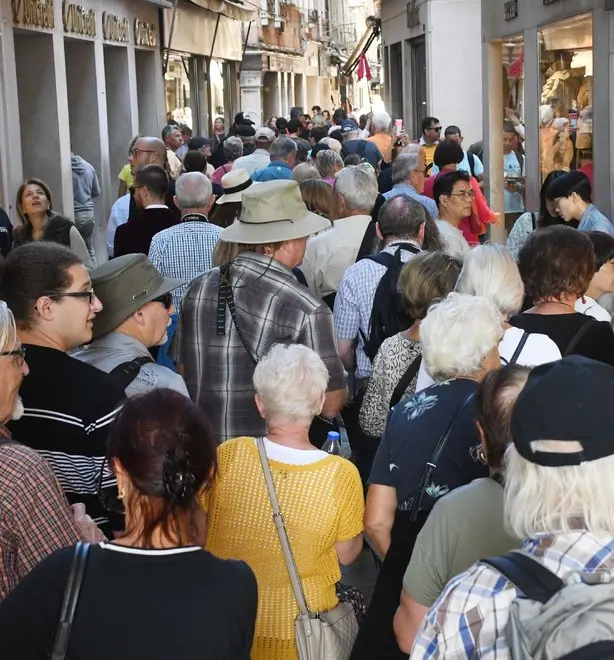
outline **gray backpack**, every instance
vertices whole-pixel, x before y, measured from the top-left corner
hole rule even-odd
[[[614,660],[614,580],[600,583],[598,575],[574,572],[564,581],[530,555],[520,551],[513,551],[504,555],[480,561],[494,568],[514,584],[523,595],[513,601],[505,633],[511,656],[515,660]]]

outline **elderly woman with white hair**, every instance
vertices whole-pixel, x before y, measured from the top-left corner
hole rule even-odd
[[[267,434],[263,441],[281,510],[309,609],[313,612],[323,612],[334,608],[340,602],[335,588],[340,579],[340,565],[352,564],[362,548],[363,491],[358,471],[349,461],[317,449],[309,441],[309,429],[313,418],[321,412],[328,383],[328,372],[320,357],[306,346],[276,344],[257,365],[254,374],[257,406],[267,425]],[[256,574],[259,595],[258,614],[251,656],[252,660],[297,660],[293,626],[298,611],[275,527],[272,523],[272,510],[255,437],[241,437],[224,443],[218,447],[218,475],[212,488],[203,498],[203,507],[208,513],[209,523],[206,548],[218,557],[246,561]]]
[[[393,630],[393,618],[399,604],[403,575],[412,553],[416,538],[439,497],[476,479],[488,476],[488,468],[480,458],[480,442],[475,423],[475,397],[479,384],[489,371],[500,368],[498,346],[504,331],[503,317],[492,302],[480,297],[451,293],[447,298],[431,307],[419,328],[423,359],[437,383],[393,408],[374,461],[370,477],[365,516],[365,531],[372,545],[384,558],[366,620],[361,627],[351,660],[374,658],[407,658],[399,650]]]
[[[523,594],[523,605],[516,611],[524,631],[522,610],[525,604],[540,615],[540,623],[526,639],[523,635],[523,657],[611,657],[611,614],[604,608],[602,616],[596,608],[611,603],[611,584],[614,573],[614,445],[611,440],[614,417],[611,396],[614,367],[574,355],[533,369],[513,408],[511,418],[512,445],[505,454],[504,513],[507,529],[523,541],[523,555],[516,555],[515,579],[524,574],[526,583],[518,586],[508,575],[509,564],[501,563],[502,557],[475,563],[469,570],[452,579],[425,619],[412,651],[411,659],[455,658],[508,658],[513,655],[507,634],[515,601]],[[554,612],[547,614],[550,603],[543,605],[533,602],[539,597],[550,600],[551,587],[534,594],[533,584],[549,585],[560,581],[571,584],[576,597],[567,598],[564,624],[555,628]],[[602,593],[608,601],[597,598],[601,583],[607,583]]]
[[[343,158],[332,150],[326,150],[318,151],[316,158],[316,166],[322,179],[331,185],[334,184],[336,174],[343,169],[344,165]]]

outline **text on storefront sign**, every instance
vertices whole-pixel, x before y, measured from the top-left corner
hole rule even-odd
[[[518,0],[507,0],[504,5],[504,20],[508,21],[513,19],[518,16]]]
[[[102,17],[103,37],[106,40],[124,43],[129,43],[130,39],[130,24],[129,19],[104,12]]]
[[[157,43],[157,32],[155,24],[145,22],[135,18],[134,23],[134,37],[135,45],[139,46],[156,47]]]
[[[63,4],[63,23],[65,32],[93,37],[96,37],[96,14],[94,9],[87,9],[80,5],[72,4],[65,2]]]
[[[52,29],[55,27],[55,20],[53,0],[11,0],[13,24],[18,25]]]

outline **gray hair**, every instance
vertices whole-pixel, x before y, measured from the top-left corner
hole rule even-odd
[[[392,164],[392,179],[393,185],[396,184],[405,183],[412,172],[418,169],[420,162],[420,145],[411,144],[401,153],[395,158]]]
[[[178,178],[175,188],[175,195],[177,198],[177,204],[180,209],[191,208],[203,208],[209,205],[212,194],[212,184],[208,177],[199,172],[190,172],[182,175]]]
[[[172,131],[176,130],[180,131],[180,129],[177,125],[171,124],[169,124],[164,127],[162,131],[162,140],[165,141],[168,137]]]
[[[327,146],[336,153],[340,154],[342,150],[342,144],[338,140],[328,137],[320,139],[319,144],[323,144]]]
[[[306,346],[299,344],[274,344],[266,355],[256,366],[253,378],[254,387],[264,406],[267,426],[286,421],[294,422],[309,427],[314,416],[321,412],[329,378],[328,369],[318,354]]]
[[[231,136],[226,139],[223,144],[224,154],[225,158],[229,161],[233,161],[237,159],[243,155],[243,142],[239,137]]]
[[[271,161],[279,160],[283,161],[287,161],[289,156],[294,152],[298,151],[297,145],[293,139],[283,136],[275,139],[272,143],[269,152]]]
[[[335,179],[333,190],[335,194],[343,197],[347,208],[353,211],[363,211],[366,215],[370,214],[375,204],[379,193],[377,181],[374,172],[368,172],[356,166],[348,166],[340,171],[337,175]]]
[[[300,182],[311,179],[320,179],[320,173],[316,167],[307,163],[299,163],[294,169],[292,173],[292,179],[298,183],[302,183]]]
[[[524,286],[515,260],[510,252],[503,246],[492,244],[476,246],[466,254],[463,261],[463,267],[456,286],[456,291],[470,295],[481,296],[492,301],[506,319],[518,313],[521,309],[524,298]]]
[[[374,129],[379,132],[387,131],[390,127],[391,123],[391,118],[389,114],[385,112],[378,113],[374,113],[372,117],[371,124]]]
[[[15,320],[12,312],[5,301],[0,301],[0,351],[4,352],[13,350],[17,342],[17,333]]]
[[[319,151],[316,156],[316,166],[322,178],[333,178],[337,172],[343,168],[344,164],[341,156],[336,153],[333,150],[330,149]]]
[[[435,381],[441,381],[473,374],[480,371],[482,360],[498,345],[504,334],[504,321],[501,314],[492,302],[484,298],[457,293],[450,293],[444,300],[431,306],[420,326],[420,336],[423,358],[427,371]]]

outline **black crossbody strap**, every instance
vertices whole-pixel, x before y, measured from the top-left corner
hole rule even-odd
[[[561,579],[536,559],[520,551],[513,551],[503,555],[480,560],[480,563],[488,565],[494,568],[516,586],[526,598],[545,604],[565,585]]]
[[[421,480],[420,485],[411,510],[411,521],[415,521],[419,512],[426,489],[437,466],[437,463],[442,452],[446,445],[452,430],[465,409],[475,397],[476,392],[471,392],[466,398],[457,412],[451,420],[441,436],[430,459],[427,463]]]
[[[508,364],[516,364],[522,352],[529,337],[529,333],[523,330],[523,334]]]
[[[63,598],[59,621],[52,653],[49,660],[65,660],[67,653],[71,630],[75,614],[84,575],[90,547],[88,543],[78,542],[75,548],[71,568],[69,573]]]
[[[576,333],[572,338],[566,349],[563,354],[563,357],[570,355],[575,350],[579,343],[581,339],[583,339],[587,332],[594,327],[597,321],[590,316],[589,319]]]
[[[109,373],[120,387],[125,390],[134,380],[138,375],[141,369],[145,364],[154,362],[152,356],[141,356],[133,360],[122,363],[117,366],[112,370]]]
[[[414,359],[405,372],[394,390],[391,398],[389,407],[392,408],[400,401],[411,382],[418,372],[422,361],[422,355],[419,355]]]

